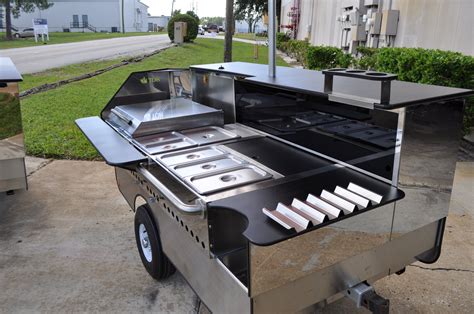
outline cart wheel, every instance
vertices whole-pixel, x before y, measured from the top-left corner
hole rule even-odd
[[[174,266],[167,257],[162,250],[159,234],[157,229],[150,214],[150,210],[147,205],[138,206],[135,216],[135,234],[138,250],[143,264],[148,273],[155,279],[159,280],[167,278],[176,272],[176,270]]]

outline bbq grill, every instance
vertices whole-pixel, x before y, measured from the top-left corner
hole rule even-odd
[[[321,72],[278,67],[278,77],[268,77],[265,65],[234,62],[194,66],[187,69],[166,69],[132,73],[98,117],[80,118],[76,123],[108,164],[115,168],[118,187],[132,209],[136,212],[135,221],[137,244],[144,266],[153,277],[163,280],[177,268],[212,313],[276,312],[295,311],[344,295],[354,300],[357,306],[365,306],[375,311],[388,311],[388,301],[374,293],[371,283],[383,277],[402,272],[406,266],[416,261],[433,264],[439,257],[452,186],[463,115],[464,98],[473,92],[469,90],[425,85],[397,81],[396,76],[385,73],[336,69]]]

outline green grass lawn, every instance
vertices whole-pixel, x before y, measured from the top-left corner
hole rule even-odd
[[[97,70],[105,68],[112,65],[120,63],[124,58],[115,59],[89,62],[85,63],[69,65],[64,67],[56,68],[32,74],[22,74],[23,82],[20,83],[20,91],[24,91],[44,84],[57,82],[63,80],[75,77],[84,74],[91,73]]]
[[[150,33],[144,32],[124,33],[78,33],[74,32],[70,33],[62,32],[52,32],[49,34],[50,40],[45,43],[41,41],[35,42],[34,38],[24,38],[14,39],[10,41],[5,39],[5,33],[0,33],[0,49],[19,48],[25,47],[47,45],[63,43],[81,42],[82,41],[103,39],[123,37],[138,36],[162,34],[165,33]]]
[[[20,106],[18,106],[18,98],[11,94],[7,93],[0,93],[0,139],[8,138],[21,133],[21,115],[19,114]]]
[[[237,33],[233,35],[233,38],[243,39],[252,40],[264,41],[267,40],[267,37],[263,37],[257,36],[256,38],[255,33]],[[224,37],[223,33],[218,35]]]
[[[49,91],[27,97],[22,100],[22,110],[25,139],[28,154],[42,157],[72,159],[97,159],[99,156],[74,123],[75,119],[90,116],[97,116],[101,110],[131,72],[172,67],[187,67],[194,64],[201,64],[222,62],[223,56],[223,41],[212,39],[197,39],[195,43],[172,48],[138,63],[131,64],[92,78],[74,83]],[[233,56],[235,61],[267,63],[267,48],[263,46],[258,60],[253,59],[253,45],[244,43],[233,42]],[[59,77],[66,75],[68,71],[64,68],[55,70]],[[282,59],[278,58],[277,65],[287,65]],[[25,84],[30,84],[27,76]],[[41,80],[37,77],[37,83]]]

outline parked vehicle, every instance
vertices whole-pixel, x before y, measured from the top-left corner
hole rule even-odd
[[[34,29],[32,28],[26,28],[21,31],[18,31],[13,34],[15,38],[21,38],[34,37]]]
[[[216,32],[214,33],[219,33],[219,27],[217,25],[213,24],[209,25],[208,26],[207,32],[208,31],[209,33]]]
[[[220,32],[225,32],[224,26],[218,26],[219,33]]]
[[[199,27],[198,30],[198,34],[200,35],[204,35],[205,34],[205,30],[201,27]]]

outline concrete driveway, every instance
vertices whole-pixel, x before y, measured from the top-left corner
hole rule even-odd
[[[0,50],[0,57],[10,57],[22,74],[34,73],[57,67],[100,59],[107,59],[125,56],[129,56],[142,55],[164,47],[171,44],[167,34],[158,35],[136,36],[97,40],[72,43],[48,45],[32,47],[7,49]]]
[[[72,161],[49,161],[29,159],[29,191],[21,191],[12,196],[0,195],[0,313],[25,312],[144,312],[179,313],[206,312],[198,309],[198,299],[179,273],[162,282],[157,282],[148,276],[141,263],[135,244],[133,228],[133,214],[116,187],[113,169],[100,162]],[[445,234],[443,252],[439,261],[432,265],[418,264],[408,267],[404,275],[385,278],[375,284],[377,291],[383,296],[390,299],[392,313],[470,313],[474,307],[473,232],[474,198],[473,194],[474,163],[458,163],[453,200]],[[333,313],[368,313],[364,310],[355,310],[352,303],[345,298],[314,312]]]

